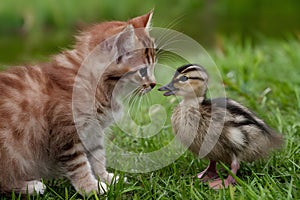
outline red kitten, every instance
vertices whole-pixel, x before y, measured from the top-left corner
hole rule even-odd
[[[121,107],[113,95],[113,91],[117,83],[125,85],[130,82],[137,85],[141,93],[149,92],[155,85],[155,79],[153,74],[155,61],[154,44],[149,35],[149,29],[152,13],[134,18],[126,22],[116,21],[99,23],[78,36],[74,49],[65,51],[55,56],[50,62],[39,64],[35,66],[23,66],[13,67],[0,73],[0,181],[0,193],[15,191],[15,192],[26,193],[27,188],[29,193],[37,192],[43,193],[45,186],[40,182],[41,178],[67,177],[79,193],[88,193],[92,191],[103,193],[106,188],[105,182],[111,183],[113,175],[107,172],[105,165],[105,153],[103,141],[103,130],[113,122],[112,113],[120,111]],[[93,100],[93,104],[87,104],[89,98]],[[88,86],[96,86],[92,91]],[[74,116],[79,116],[76,120]]]

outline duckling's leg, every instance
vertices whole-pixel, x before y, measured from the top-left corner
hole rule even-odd
[[[203,171],[198,174],[197,176],[202,182],[206,182],[206,181],[214,179],[218,177],[218,174],[216,168],[216,161],[214,161],[210,160],[209,166]],[[202,176],[205,175],[204,177]]]
[[[223,185],[223,181],[222,179],[218,179],[209,183],[210,188],[217,189],[227,188],[230,184],[235,184],[236,182],[236,181],[230,174],[225,180],[224,178],[224,183]],[[240,166],[238,161],[235,159],[234,159],[231,164],[231,172],[236,175],[237,172]]]

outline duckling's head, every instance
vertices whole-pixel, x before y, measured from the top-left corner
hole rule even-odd
[[[158,89],[160,91],[166,91],[163,96],[168,96],[173,95],[182,96],[185,98],[193,98],[204,97],[207,89],[208,75],[206,71],[202,66],[195,64],[188,64],[183,66],[182,66],[177,69],[174,76],[173,75],[172,81],[168,84],[163,86]]]

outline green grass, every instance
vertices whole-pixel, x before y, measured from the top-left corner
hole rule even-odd
[[[266,39],[259,44],[253,45],[250,40],[243,43],[226,38],[222,38],[221,48],[210,50],[210,54],[216,63],[221,73],[225,86],[227,96],[239,101],[253,110],[268,122],[270,126],[284,134],[285,143],[282,149],[271,155],[268,159],[250,163],[242,163],[238,175],[238,184],[234,187],[217,191],[209,189],[207,185],[202,183],[193,176],[206,167],[208,161],[195,158],[190,152],[186,152],[171,164],[155,171],[144,173],[128,173],[109,169],[123,176],[127,177],[127,182],[121,181],[111,186],[109,192],[104,195],[94,195],[88,199],[137,199],[256,199],[300,199],[300,124],[299,120],[300,106],[300,44],[298,40],[293,38],[285,40],[274,40]],[[167,120],[157,135],[149,138],[137,138],[133,135],[127,135],[118,127],[114,126],[106,138],[127,151],[147,153],[158,149],[166,145],[173,137],[170,125],[170,118],[172,109],[178,102],[171,102],[171,98],[166,98],[154,90],[148,97],[152,103],[161,102],[167,113]],[[74,189],[66,179],[46,181],[47,189],[44,195],[27,196],[24,198],[33,200],[44,199],[75,199],[82,198]],[[143,111],[131,113],[137,124],[147,124],[150,120],[146,107],[142,107]],[[21,199],[18,195],[11,194],[11,197],[1,197],[1,200],[8,199]],[[114,156],[113,152],[109,152],[110,159]],[[144,104],[146,104],[147,100],[142,100]]]
[[[209,52],[221,72],[227,96],[239,101],[250,108],[263,118],[275,129],[282,133],[285,138],[285,145],[281,150],[271,155],[269,159],[258,161],[254,163],[242,163],[238,175],[238,186],[227,189],[216,191],[210,189],[193,176],[206,167],[208,161],[195,158],[190,152],[186,152],[175,161],[161,169],[146,173],[127,173],[110,168],[111,171],[127,177],[127,182],[121,181],[111,187],[107,194],[98,196],[94,195],[88,199],[153,199],[300,199],[300,124],[299,120],[300,106],[300,41],[295,38],[276,40],[261,37],[256,31],[275,36],[284,34],[284,31],[292,32],[299,29],[299,22],[295,19],[299,16],[298,7],[299,2],[291,0],[287,2],[278,0],[271,5],[267,2],[233,1],[217,1],[212,5],[206,4],[205,1],[193,0],[187,2],[175,1],[146,1],[141,4],[138,0],[123,1],[116,7],[115,2],[110,0],[96,1],[87,0],[74,2],[70,0],[63,1],[45,0],[41,3],[34,0],[26,0],[26,3],[6,0],[0,4],[0,40],[1,46],[0,67],[27,62],[47,60],[49,55],[56,53],[63,47],[70,46],[74,29],[82,24],[105,20],[121,19],[125,20],[129,18],[146,12],[155,6],[155,15],[153,20],[154,26],[170,27],[183,32],[202,42],[206,40],[212,41],[215,36],[215,31],[220,30],[231,35],[235,33],[253,34],[259,38],[260,43],[253,44],[250,39],[242,42],[234,38],[222,38],[218,48],[212,48]],[[126,135],[120,127],[114,126],[106,139],[126,151],[137,153],[148,153],[166,146],[174,137],[170,125],[170,118],[172,109],[178,102],[163,96],[155,90],[148,95],[149,101],[163,105],[166,111],[166,121],[157,134],[149,138],[136,138],[137,134],[148,134],[145,131],[141,133],[134,125],[126,127],[131,133]],[[77,199],[82,198],[65,179],[45,181],[47,189],[44,195],[25,196],[25,198],[34,200],[43,199]],[[141,111],[134,110],[130,113],[137,124],[146,125],[150,123],[148,112],[147,100],[143,97]],[[109,156],[122,164],[122,158],[110,151]],[[18,195],[13,194],[0,199],[23,199]],[[172,67],[177,68],[176,60]],[[195,29],[195,21],[199,27]],[[164,83],[169,80],[159,80]],[[165,77],[158,74],[161,79]]]

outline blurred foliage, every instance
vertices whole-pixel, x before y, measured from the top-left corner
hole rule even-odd
[[[242,1],[238,0],[187,0],[183,1],[177,0],[154,0],[150,1],[130,0],[119,1],[103,0],[45,0],[41,1],[37,0],[0,0],[0,61],[7,63],[22,61],[26,61],[29,55],[34,56],[43,61],[42,55],[55,53],[59,50],[57,46],[64,47],[71,43],[72,37],[78,28],[82,27],[86,24],[109,20],[126,20],[132,17],[146,13],[151,9],[155,7],[155,14],[153,20],[153,26],[172,28],[182,32],[194,38],[202,44],[210,46],[215,44],[219,34],[228,35],[231,37],[246,38],[250,37],[257,41],[262,38],[265,38],[260,36],[284,37],[288,34],[299,34],[300,26],[300,0],[246,0]]]

